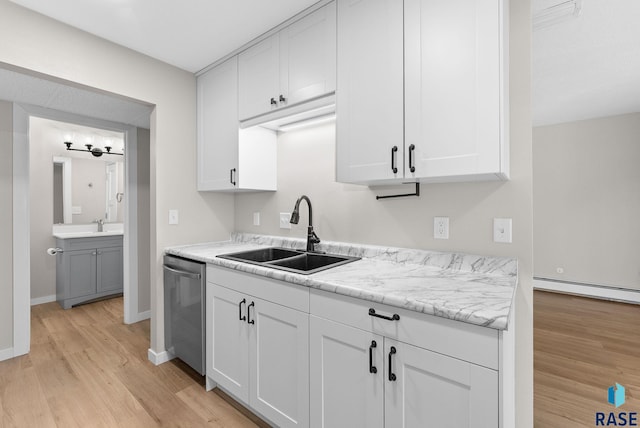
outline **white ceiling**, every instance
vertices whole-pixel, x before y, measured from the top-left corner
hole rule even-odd
[[[537,126],[635,112],[640,112],[640,0],[583,0],[581,13],[578,17],[534,31],[532,67],[533,125]],[[563,2],[562,0],[533,0],[534,15],[538,9]]]
[[[318,0],[117,0],[58,0],[54,1],[32,0],[10,0],[18,4],[67,24],[191,72],[197,72],[210,64],[317,2]]]

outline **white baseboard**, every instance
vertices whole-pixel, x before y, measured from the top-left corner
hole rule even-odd
[[[151,311],[149,310],[150,311],[141,312],[136,314],[134,319],[130,322],[131,324],[135,323],[148,319],[150,319]]]
[[[44,296],[36,298],[32,298],[31,301],[31,306],[48,303],[57,301],[56,300],[56,295],[54,294],[55,295]]]
[[[534,278],[533,283],[535,289],[573,294],[601,299],[618,301],[637,304],[640,304],[640,291],[586,284],[575,283],[571,282],[552,280],[540,278]]]
[[[10,359],[14,357],[14,348],[6,348],[8,349],[4,349],[0,350],[0,361],[2,361]]]
[[[171,360],[176,357],[170,353],[166,351],[163,351],[158,353],[152,350],[153,349],[148,349],[148,359],[156,366]]]

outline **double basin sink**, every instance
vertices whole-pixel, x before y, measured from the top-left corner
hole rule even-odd
[[[271,247],[260,249],[220,255],[216,257],[278,269],[301,274],[310,274],[355,261],[361,259],[358,257],[354,257],[302,251],[277,247]]]

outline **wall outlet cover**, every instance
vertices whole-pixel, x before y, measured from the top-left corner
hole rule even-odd
[[[279,225],[281,229],[291,229],[291,225],[290,221],[291,217],[291,213],[280,213],[279,221]]]
[[[433,235],[435,239],[449,239],[449,217],[434,217],[434,230]]]
[[[178,210],[174,209],[170,209],[172,210],[169,210],[169,224],[172,225],[177,225],[179,222]]]
[[[253,225],[256,226],[260,226],[260,212],[254,212],[253,215]]]
[[[494,238],[494,242],[503,243],[512,243],[512,218],[494,218],[493,233]]]

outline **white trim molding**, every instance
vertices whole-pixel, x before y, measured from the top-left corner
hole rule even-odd
[[[572,294],[606,300],[610,300],[636,304],[640,304],[640,290],[634,290],[597,285],[565,281],[534,277],[533,285],[534,289]]]
[[[13,210],[13,242],[12,247],[13,261],[13,357],[29,353],[30,347],[30,231],[29,148],[29,116],[23,108],[14,103],[13,108],[13,198],[12,202]]]
[[[14,352],[14,348],[8,348],[0,350],[0,362],[3,361],[13,358],[15,356]]]
[[[172,360],[175,356],[167,351],[156,352],[150,348],[148,350],[148,357],[149,361],[156,365],[156,366]]]
[[[55,295],[43,296],[31,299],[31,306],[32,306],[53,302],[55,302],[57,296],[54,294]]]
[[[149,309],[148,311],[142,312],[136,314],[131,318],[130,323],[131,324],[150,319],[151,315],[151,311]]]

